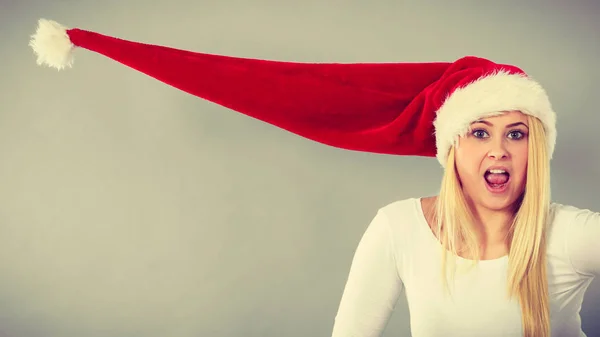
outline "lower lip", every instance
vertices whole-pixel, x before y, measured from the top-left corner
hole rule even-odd
[[[509,180],[504,184],[498,187],[492,187],[484,178],[484,182],[488,191],[491,193],[495,194],[499,194],[504,193],[507,189],[510,182],[510,178],[509,176]]]

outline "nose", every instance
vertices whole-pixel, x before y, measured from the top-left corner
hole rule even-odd
[[[505,159],[509,157],[509,153],[507,150],[506,144],[504,140],[505,139],[495,139],[488,144],[490,144],[490,148],[488,153],[488,157],[489,157],[496,160]]]

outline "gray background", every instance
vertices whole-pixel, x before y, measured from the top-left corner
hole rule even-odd
[[[377,208],[398,199],[437,193],[442,171],[435,159],[393,157],[344,151],[317,144],[179,91],[93,52],[77,50],[75,68],[61,73],[36,66],[28,41],[40,17],[122,38],[192,50],[248,57],[295,61],[451,61],[468,54],[519,65],[545,85],[559,114],[559,139],[552,167],[554,200],[599,211],[600,115],[597,107],[600,49],[598,42],[600,5],[598,1],[435,1],[286,1],[134,1],[0,0],[0,51],[3,59],[0,73],[0,337],[135,336],[145,337],[232,336],[329,336],[355,247]],[[599,336],[600,289],[597,280],[588,292],[582,315],[588,336]],[[384,336],[409,336],[409,321],[405,299],[401,300]]]

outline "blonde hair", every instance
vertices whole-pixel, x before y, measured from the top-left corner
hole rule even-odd
[[[528,116],[529,132],[528,149],[529,153],[524,194],[517,201],[514,219],[509,230],[508,239],[509,248],[507,288],[509,298],[518,298],[522,313],[523,337],[550,337],[549,299],[546,270],[546,231],[550,200],[550,179],[549,160],[546,144],[544,128],[537,118]],[[437,223],[437,234],[442,246],[442,280],[449,291],[447,274],[449,262],[454,262],[455,256],[469,256],[475,264],[480,260],[480,241],[474,224],[473,217],[461,188],[455,165],[455,157],[454,148],[450,148],[448,160],[435,210],[435,219]],[[454,267],[450,271],[452,278],[454,275]]]

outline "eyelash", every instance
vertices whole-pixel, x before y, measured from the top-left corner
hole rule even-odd
[[[513,133],[518,133],[519,135],[519,137],[515,139],[513,138],[515,140],[519,140],[525,138],[526,135],[527,134],[519,130],[512,130],[508,132],[509,135]],[[472,131],[471,134],[477,138],[478,138],[480,139],[484,137],[477,137],[476,133],[480,132],[489,133],[485,130],[481,129],[476,129]]]

